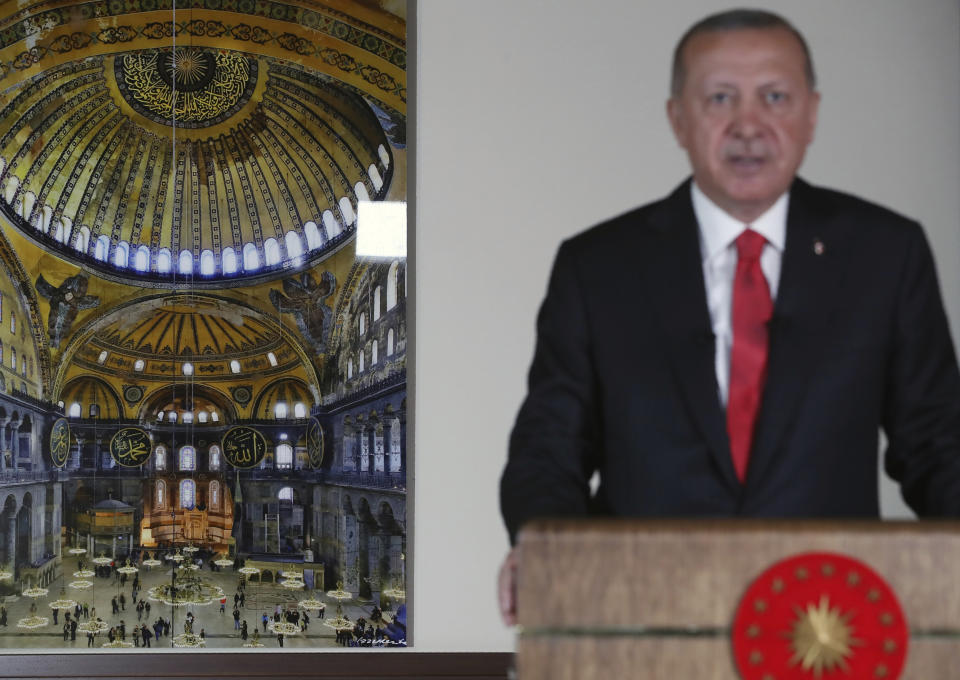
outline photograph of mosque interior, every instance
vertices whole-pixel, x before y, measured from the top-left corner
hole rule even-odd
[[[0,645],[0,652],[35,648],[92,653],[108,648],[302,649],[406,646],[407,616],[406,476],[412,453],[407,444],[406,353],[406,3],[402,0],[66,0],[55,3],[5,3],[0,34]]]

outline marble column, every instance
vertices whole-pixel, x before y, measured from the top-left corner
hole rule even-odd
[[[392,419],[388,419],[383,422],[383,436],[384,458],[384,471],[388,473],[392,471]]]
[[[371,473],[374,471],[375,450],[376,442],[376,431],[375,424],[371,423],[370,427],[367,431],[367,439],[368,445],[366,459],[367,471]]]
[[[406,424],[405,413],[399,417],[400,423],[400,473],[405,476],[406,468],[406,444],[407,440],[406,431]]]
[[[12,570],[15,570],[16,562],[16,548],[17,526],[17,512],[11,511],[8,519],[7,534],[7,553],[9,562]]]
[[[362,440],[363,440],[363,430],[362,426],[358,424],[356,427],[355,436],[355,442],[354,449],[351,456],[354,462],[354,470],[359,472],[361,468]]]

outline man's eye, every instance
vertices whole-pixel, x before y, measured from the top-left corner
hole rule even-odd
[[[773,104],[782,103],[786,101],[787,97],[786,93],[779,91],[770,91],[765,94],[765,98],[768,103]]]
[[[726,92],[718,92],[710,94],[708,99],[711,104],[723,104],[728,103],[731,99],[731,95]]]

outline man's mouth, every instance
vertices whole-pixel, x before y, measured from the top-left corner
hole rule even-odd
[[[766,156],[756,155],[744,155],[734,154],[727,157],[727,162],[737,173],[748,174],[752,174],[758,171],[766,164],[767,160]]]

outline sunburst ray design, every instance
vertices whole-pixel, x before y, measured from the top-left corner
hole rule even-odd
[[[861,643],[853,637],[854,629],[850,624],[852,612],[843,613],[838,607],[831,607],[827,596],[823,594],[818,605],[808,604],[806,610],[794,609],[797,617],[793,625],[791,635],[791,644],[794,654],[790,661],[792,665],[800,664],[804,671],[813,671],[815,677],[820,677],[824,671],[829,672],[839,668],[846,672],[850,671],[846,660],[853,654],[852,647]]]

